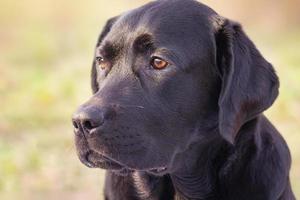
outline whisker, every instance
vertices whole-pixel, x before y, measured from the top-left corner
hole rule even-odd
[[[127,105],[121,104],[123,105],[119,104],[115,104],[111,103],[111,104],[117,106],[118,107],[131,108],[129,107],[136,108],[144,109],[146,107],[139,105]]]

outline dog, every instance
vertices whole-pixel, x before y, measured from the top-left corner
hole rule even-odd
[[[93,96],[74,113],[72,120],[74,128],[77,153],[82,163],[89,167],[107,169],[104,192],[105,200],[173,200],[193,199],[210,200],[295,200],[289,178],[289,172],[291,165],[291,156],[286,143],[280,134],[262,113],[273,104],[278,95],[279,81],[272,65],[268,63],[245,33],[239,24],[219,15],[210,8],[194,0],[158,0],[108,20],[97,42],[91,75],[91,81]]]

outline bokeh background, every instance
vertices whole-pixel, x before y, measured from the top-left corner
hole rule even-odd
[[[72,113],[78,105],[91,95],[89,75],[94,48],[97,37],[106,19],[127,10],[143,4],[148,1],[142,0],[115,0],[111,1],[99,0],[80,1],[68,0],[0,0],[0,199],[4,200],[21,199],[29,200],[44,199],[102,199],[103,171],[96,169],[89,169],[81,164],[77,158],[73,142],[73,134],[70,119]],[[271,0],[253,0],[249,1],[231,0],[222,1],[214,0],[204,0],[202,1],[212,7],[219,13],[242,23],[245,30],[263,54],[275,66],[281,81],[280,95],[275,104],[266,113],[281,132],[289,145],[293,159],[291,174],[291,180],[296,195],[300,200],[300,49],[300,0],[275,1]]]

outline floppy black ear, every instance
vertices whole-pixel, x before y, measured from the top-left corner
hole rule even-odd
[[[118,18],[120,16],[115,16],[117,17],[110,18],[106,23],[101,33],[98,38],[96,45],[96,47],[99,46],[102,41],[109,32],[110,32],[111,28],[115,22]],[[91,85],[93,93],[96,93],[98,90],[97,76],[96,63],[95,58],[93,58],[93,61],[91,73]]]
[[[222,136],[231,143],[234,143],[234,140],[239,130],[243,124],[252,119],[272,105],[278,94],[279,82],[275,72],[271,64],[266,61],[249,38],[247,36],[240,25],[229,20],[220,18],[218,22],[217,21],[218,27],[216,33],[217,61],[218,68],[222,79],[222,86],[219,98],[219,129]]]

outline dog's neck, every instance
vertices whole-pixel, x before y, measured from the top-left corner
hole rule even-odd
[[[206,146],[206,144],[192,145],[187,151],[182,153],[175,158],[174,162],[182,164],[175,167],[177,168],[165,177],[157,177],[145,173],[135,172],[133,175],[134,183],[137,193],[141,199],[162,199],[160,196],[162,191],[168,189],[169,191],[170,199],[182,200],[189,199],[214,199],[215,188],[217,179],[217,171],[216,167],[220,166],[223,159],[218,157],[220,151],[224,151],[224,141],[220,140],[213,143],[221,143],[218,145],[211,146],[209,141]],[[216,163],[217,159],[220,163]],[[169,183],[167,187],[165,183]]]
[[[220,143],[219,145],[210,146],[211,142],[204,143],[198,144],[200,145],[195,144],[190,147],[188,151],[184,152],[175,159],[175,163],[181,163],[181,165],[176,167],[176,170],[170,174],[170,176],[176,192],[176,199],[204,199],[206,200],[214,198],[212,194],[213,194],[216,189],[217,173],[217,167],[223,163],[216,163],[216,160],[220,161],[220,158],[216,159],[218,156],[220,151],[224,151],[222,149],[224,142],[221,140],[217,139],[213,144]]]
[[[137,171],[132,174],[134,189],[135,187],[135,192],[137,197],[142,200],[148,200],[169,199],[173,199],[174,195],[174,188],[172,184],[168,175],[161,177],[154,176],[149,174],[145,172],[139,172]]]
[[[253,123],[257,123],[256,120],[252,120],[249,127],[245,125],[243,131],[239,132],[240,136],[236,140],[236,144],[233,146],[228,143],[220,137],[218,132],[211,132],[209,139],[192,143],[186,150],[176,155],[171,164],[174,168],[169,173],[169,174],[163,177],[156,177],[145,173],[144,176],[152,176],[152,179],[147,178],[137,179],[141,185],[147,186],[151,186],[151,189],[146,190],[142,187],[140,191],[150,191],[147,196],[152,198],[145,198],[148,199],[173,199],[178,200],[197,199],[206,200],[219,199],[219,197],[214,195],[219,195],[218,181],[220,181],[220,178],[226,176],[230,173],[233,164],[236,163],[236,159],[240,159],[235,155],[244,155],[245,152],[252,151],[253,146],[257,146],[259,149],[259,135],[252,134],[256,126],[252,124]],[[160,191],[164,191],[167,187],[170,192],[166,192],[173,195],[171,198],[160,198]],[[252,126],[252,130],[248,128]],[[168,183],[166,188],[164,186]]]
[[[139,172],[137,171],[132,174],[132,175],[134,186],[135,187],[137,196],[141,199],[147,199],[152,198],[158,194],[160,189],[160,184],[161,180],[144,172]]]

